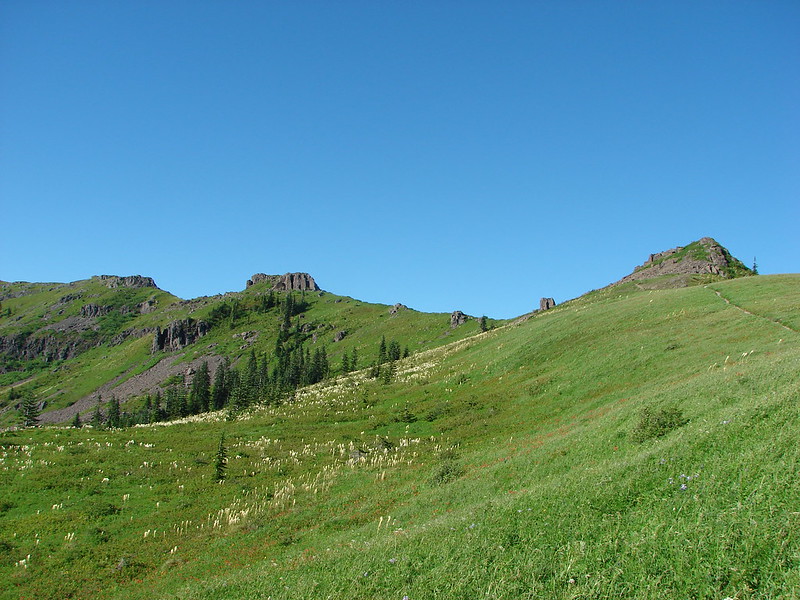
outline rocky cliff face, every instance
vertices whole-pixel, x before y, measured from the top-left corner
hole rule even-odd
[[[706,237],[685,246],[681,246],[651,255],[645,263],[635,268],[634,272],[618,281],[613,285],[634,281],[649,279],[666,275],[683,276],[703,274],[729,278],[751,275],[752,271],[737,259],[732,256],[727,250],[712,238]]]
[[[146,288],[146,287],[159,289],[152,278],[138,275],[128,276],[101,275],[100,279],[104,282],[107,287],[112,289],[121,287],[134,288]]]
[[[283,275],[269,275],[262,273],[256,273],[247,282],[247,288],[265,281],[271,283],[271,289],[278,291],[319,291],[320,289],[312,277],[307,273],[287,273]]]
[[[163,330],[159,327],[155,332],[151,349],[153,353],[163,350],[170,351],[177,351],[194,342],[198,339],[206,334],[210,329],[210,325],[204,321],[189,318],[172,322]]]

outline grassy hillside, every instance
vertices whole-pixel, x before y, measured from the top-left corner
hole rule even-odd
[[[0,598],[494,598],[797,598],[800,587],[800,452],[797,445],[800,411],[800,275],[752,277],[685,289],[652,291],[632,285],[603,290],[519,322],[415,354],[400,362],[396,379],[387,385],[360,372],[305,389],[289,404],[255,408],[231,421],[216,412],[171,423],[108,431],[47,428],[2,433],[0,523]],[[355,322],[351,343],[361,343],[357,332],[391,316],[361,315],[369,306],[326,301],[317,299],[320,320],[345,328]],[[226,479],[215,483],[215,457],[223,432],[228,458]],[[444,339],[437,324],[421,340]],[[409,324],[406,330],[410,344],[420,326]],[[382,330],[364,331],[364,345]]]

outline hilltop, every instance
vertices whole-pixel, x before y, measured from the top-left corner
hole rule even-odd
[[[636,281],[657,280],[660,287],[679,287],[711,281],[717,278],[727,279],[752,275],[752,270],[748,268],[739,260],[732,256],[728,250],[711,237],[704,237],[685,246],[680,246],[650,255],[645,263],[635,268],[633,272],[612,285]]]

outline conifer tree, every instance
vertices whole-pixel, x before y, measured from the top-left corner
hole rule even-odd
[[[342,355],[341,370],[342,374],[346,374],[350,372],[350,361],[348,353],[345,351]]]
[[[40,420],[40,415],[39,404],[34,398],[27,394],[23,399],[20,409],[22,426],[27,427],[33,427],[37,426]]]
[[[217,451],[215,457],[215,478],[217,482],[223,482],[226,476],[227,460],[227,449],[225,445],[225,435],[223,431],[220,438]]]
[[[71,424],[73,428],[80,428],[83,426],[82,425],[79,413],[76,412],[72,422]]]
[[[350,361],[350,367],[351,371],[355,371],[358,370],[358,365],[357,367],[358,359],[358,353],[356,348],[353,348],[353,349]]]
[[[120,407],[119,402],[113,394],[107,404],[107,415],[106,422],[109,428],[119,428],[121,423]]]
[[[399,344],[396,340],[392,340],[388,345],[387,356],[390,361],[395,361],[401,359],[401,349]]]
[[[103,424],[103,416],[101,411],[100,404],[101,399],[98,397],[98,402],[92,415],[91,422],[90,420],[91,425],[94,429],[98,429],[102,428]]]
[[[260,400],[268,395],[269,377],[269,361],[265,351],[264,352],[259,363],[258,371],[257,394],[257,399]]]
[[[191,398],[191,412],[195,414],[208,411],[210,406],[210,377],[208,363],[204,361],[194,376],[192,381]]]
[[[379,348],[377,364],[379,366],[385,363],[387,358],[387,347],[386,343],[385,336],[382,336]]]
[[[488,330],[487,318],[484,314],[480,319],[479,323],[480,331],[483,332],[489,331]]]
[[[220,410],[225,406],[228,400],[229,392],[227,385],[229,362],[226,356],[218,367],[215,373],[213,387],[211,395],[211,405],[214,410]]]

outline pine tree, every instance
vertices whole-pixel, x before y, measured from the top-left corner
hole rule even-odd
[[[392,340],[388,345],[387,356],[390,361],[395,361],[401,359],[401,349],[399,344],[396,340]]]
[[[350,372],[350,363],[349,356],[346,351],[342,354],[341,370],[342,374],[346,374]]]
[[[20,410],[21,416],[21,422],[24,427],[33,427],[37,426],[40,420],[40,415],[39,404],[33,397],[26,395],[21,404]]]
[[[358,359],[358,353],[356,348],[353,348],[353,349],[350,361],[350,367],[351,371],[355,371],[358,370],[358,365],[357,367]]]
[[[73,428],[81,428],[82,424],[79,413],[76,412],[71,425],[72,425]]]
[[[214,410],[220,410],[228,403],[229,391],[227,384],[229,367],[230,363],[226,357],[218,367],[215,373],[213,389],[211,395],[211,405]]]
[[[98,398],[98,402],[92,415],[91,422],[90,420],[91,425],[94,429],[98,429],[102,428],[103,424],[103,415],[101,411],[100,404],[101,400],[102,399]]]
[[[208,411],[210,406],[210,398],[211,394],[210,389],[210,377],[208,363],[204,361],[194,376],[192,381],[191,398],[191,412],[195,414]]]
[[[113,394],[107,404],[107,415],[106,422],[109,428],[119,428],[121,423],[120,407],[119,402]]]
[[[487,317],[485,315],[480,318],[479,324],[481,333],[482,332],[484,332],[488,331]]]
[[[387,347],[386,343],[385,336],[382,336],[379,348],[377,365],[379,366],[386,362],[387,356]]]
[[[223,431],[220,438],[218,448],[215,457],[215,480],[218,482],[223,482],[226,476],[227,458],[227,449],[225,445],[225,435]]]
[[[754,275],[758,275],[758,267],[756,259],[756,257],[754,257],[752,271]]]

